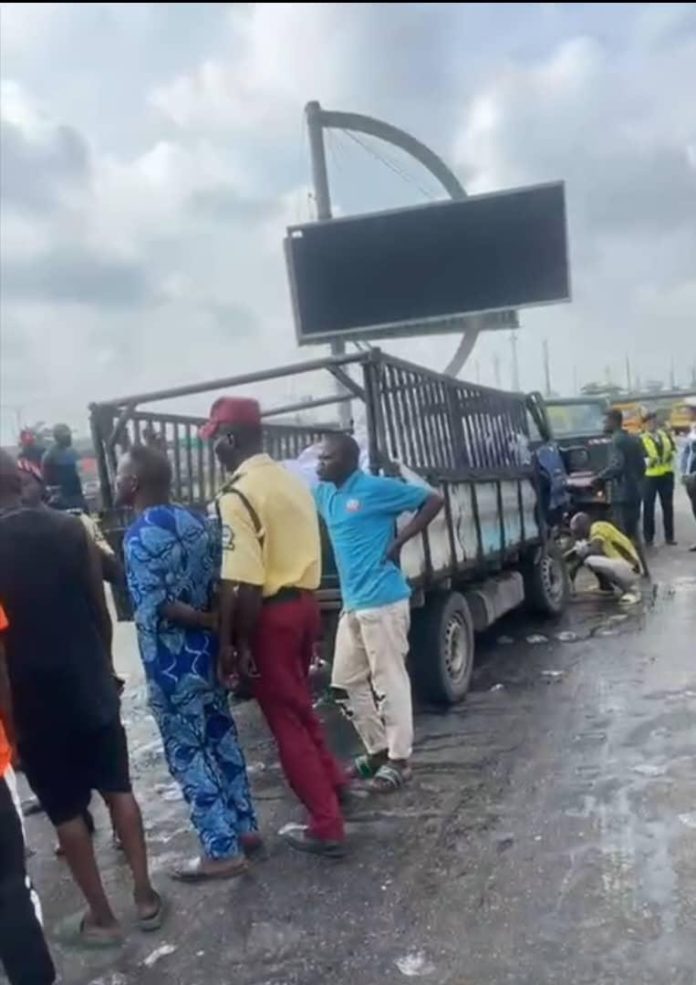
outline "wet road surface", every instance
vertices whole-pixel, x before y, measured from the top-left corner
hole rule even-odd
[[[167,869],[196,850],[183,805],[165,770],[154,728],[146,713],[130,626],[118,626],[117,663],[132,672],[125,704],[136,789],[144,810],[155,878],[172,900],[172,915],[162,932],[147,938],[133,931],[121,953],[84,955],[53,949],[64,980],[71,985],[215,985],[395,985],[410,978],[447,985],[696,985],[696,556],[662,547],[653,556],[654,585],[641,605],[626,609],[599,599],[575,601],[561,623],[540,625],[512,616],[480,642],[472,692],[461,706],[446,713],[424,709],[418,715],[414,781],[403,793],[361,802],[351,815],[352,853],[344,862],[329,862],[292,854],[276,836],[281,826],[302,816],[283,783],[274,750],[254,705],[243,705],[237,714],[271,856],[239,884],[184,888],[168,882]],[[43,898],[48,923],[80,906],[77,893],[52,851],[53,838],[45,817],[29,818],[32,872]],[[98,809],[98,852],[110,893],[127,924],[129,909],[127,870],[111,846],[102,810]],[[352,751],[350,731],[330,712],[331,735],[342,752]],[[685,511],[678,516],[684,544],[691,532]]]

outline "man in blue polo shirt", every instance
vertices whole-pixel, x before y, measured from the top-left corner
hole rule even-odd
[[[384,791],[397,789],[412,776],[409,764],[413,739],[413,717],[410,682],[406,668],[411,590],[398,564],[402,546],[423,531],[442,508],[443,499],[428,488],[363,473],[359,468],[359,446],[349,435],[339,434],[328,436],[320,453],[318,471],[320,482],[315,494],[318,509],[327,526],[336,561],[341,586],[343,610],[338,627],[331,685],[346,694],[345,707],[367,751],[354,762],[353,775],[372,779],[373,789]],[[405,512],[416,513],[402,529],[397,532],[397,518]]]

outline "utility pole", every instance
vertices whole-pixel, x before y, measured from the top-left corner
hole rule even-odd
[[[545,396],[550,397],[552,393],[551,383],[550,362],[549,347],[548,340],[543,340],[543,357],[544,367],[545,389]]]
[[[331,220],[332,214],[327,165],[320,104],[316,101],[306,104],[306,115],[315,201],[318,221]],[[342,429],[349,429],[351,420],[351,410],[350,403],[342,402],[338,404],[340,425]],[[345,342],[341,339],[335,339],[330,342],[331,356],[343,356],[346,351]],[[345,396],[345,390],[337,380],[336,385],[336,395]]]
[[[632,388],[632,380],[630,359],[627,353],[625,359],[626,384],[627,392],[631,394]]]
[[[670,389],[672,390],[676,389],[675,374],[674,360],[673,357],[670,360]]]
[[[519,392],[520,388],[519,367],[518,363],[517,342],[517,334],[514,330],[510,336],[512,355],[512,388],[515,392]]]

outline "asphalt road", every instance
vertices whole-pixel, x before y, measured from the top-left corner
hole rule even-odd
[[[641,604],[626,610],[601,600],[575,601],[561,624],[532,624],[516,614],[481,641],[472,692],[461,706],[444,714],[423,708],[418,715],[414,782],[401,794],[363,801],[350,820],[352,851],[346,861],[328,862],[295,855],[276,837],[282,824],[302,818],[282,779],[274,751],[254,706],[244,705],[238,715],[271,857],[236,886],[182,888],[167,881],[167,868],[196,849],[183,806],[164,769],[156,733],[146,713],[130,626],[118,627],[117,662],[131,674],[125,705],[136,787],[146,818],[155,878],[171,898],[172,914],[162,933],[146,938],[133,930],[121,953],[83,955],[54,949],[64,982],[74,985],[216,985],[395,985],[409,978],[449,985],[695,985],[696,974],[696,555],[661,547],[652,556],[654,583]],[[45,817],[29,820],[32,872],[43,898],[48,923],[80,906],[77,893],[52,850],[53,838]],[[111,845],[101,808],[97,846],[109,890],[126,922],[130,919],[127,872]],[[351,732],[330,713],[331,734],[342,753],[351,750]],[[677,528],[685,545],[694,529],[681,503]]]

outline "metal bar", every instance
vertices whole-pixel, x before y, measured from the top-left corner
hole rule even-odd
[[[122,408],[112,432],[108,439],[108,445],[113,449],[117,442],[120,431],[128,417],[134,408],[133,403],[129,402],[126,406]],[[110,406],[113,402],[107,402]],[[97,404],[96,407],[101,406]]]
[[[269,380],[307,373],[338,366],[363,363],[375,350],[369,354],[361,353],[335,357],[333,356],[263,371],[259,371],[238,376],[225,377],[200,383],[190,384],[164,390],[148,392],[100,402],[94,405],[99,407],[104,403],[120,407],[126,404],[135,405],[170,399]]]
[[[482,559],[484,555],[482,536],[480,521],[480,514],[479,510],[476,483],[472,482],[470,486],[470,491],[472,508],[477,538],[477,556],[478,560]]]
[[[373,362],[366,362],[363,368],[365,388],[366,393],[370,394],[371,399],[366,401],[368,442],[368,453],[370,470],[374,475],[378,474],[380,465],[379,442],[379,436],[377,424],[375,417],[375,407],[379,402],[379,393],[374,381],[377,368]]]
[[[193,460],[192,451],[192,445],[191,424],[185,425],[186,456],[187,476],[189,487],[189,495],[192,501],[196,500],[194,480]]]
[[[197,471],[200,490],[201,501],[208,501],[208,496],[204,460],[204,444],[201,438],[197,436],[196,440],[197,460]],[[213,489],[209,498],[212,498]]]
[[[284,405],[268,410],[262,410],[262,417],[263,419],[281,414],[324,406],[329,406],[333,404],[346,403],[356,398],[351,393],[346,394],[336,394],[330,397],[304,400]],[[361,399],[365,399],[364,392],[361,391]]]
[[[385,405],[385,417],[389,438],[389,457],[396,460],[399,456],[395,428],[395,419],[396,415],[390,385],[383,385],[382,392]],[[389,365],[383,365],[383,383],[390,384],[393,371]]]
[[[179,442],[179,424],[175,422],[172,426],[173,436],[172,440],[174,465],[174,489],[176,498],[180,499],[182,495],[181,472],[181,462]]]
[[[446,482],[440,487],[444,498],[444,506],[445,518],[450,548],[450,567],[453,574],[456,570],[457,562],[456,545],[453,526],[451,500],[450,484]]]
[[[365,390],[357,384],[342,368],[335,366],[328,369],[331,375],[335,377],[349,393],[346,395],[340,395],[340,399],[351,399],[351,394],[361,400],[365,399]]]

